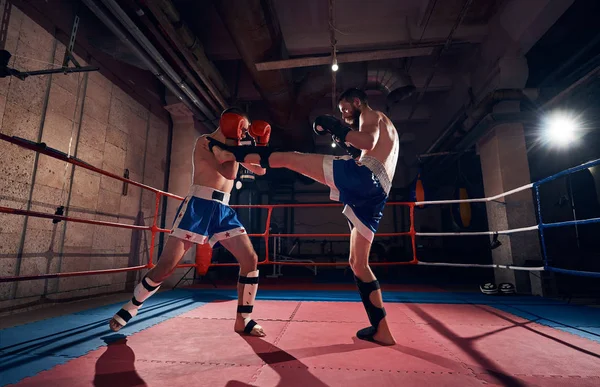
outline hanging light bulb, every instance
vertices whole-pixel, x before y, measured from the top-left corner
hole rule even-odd
[[[337,62],[337,58],[335,50],[335,47],[333,53],[333,58],[332,65],[331,67],[334,72],[338,71],[339,67]]]

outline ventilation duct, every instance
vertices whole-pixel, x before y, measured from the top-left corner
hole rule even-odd
[[[403,71],[394,69],[387,67],[369,67],[367,71],[367,76],[365,88],[367,90],[377,90],[383,93],[386,97],[388,106],[395,104],[411,96],[416,89],[410,76]]]
[[[343,70],[337,74],[337,90],[338,94],[350,87],[357,87],[366,90],[377,90],[386,96],[388,107],[408,97],[415,91],[415,87],[410,77],[401,71],[389,66],[374,67],[368,68],[365,63],[346,63]],[[298,118],[309,114],[320,99],[332,91],[332,82],[331,71],[327,66],[310,72],[299,88],[294,111]]]

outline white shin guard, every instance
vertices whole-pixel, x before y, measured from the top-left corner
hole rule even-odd
[[[161,283],[157,283],[145,276],[139,284],[135,287],[132,299],[119,310],[113,317],[121,326],[125,326],[129,321],[132,318],[136,316],[144,301],[157,292],[160,287]]]
[[[244,333],[250,333],[257,324],[251,317],[255,299],[257,293],[259,277],[259,270],[251,271],[245,276],[239,276],[238,283],[243,285],[241,304],[238,305],[237,311],[244,319],[245,326]]]

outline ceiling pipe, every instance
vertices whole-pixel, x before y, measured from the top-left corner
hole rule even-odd
[[[271,0],[223,0],[214,2],[216,10],[228,31],[262,98],[267,104],[274,126],[285,127],[289,124],[290,115],[294,108],[294,95],[290,70],[257,71],[256,63],[271,60],[286,59],[288,55],[278,21],[276,12]]]
[[[423,90],[419,94],[413,106],[409,115],[409,120],[413,116],[416,111],[418,106],[421,102],[430,84],[434,77],[442,55],[447,50],[451,43],[455,32],[462,23],[470,7],[474,0],[465,0],[465,3],[464,3],[460,13],[447,37],[444,45],[438,53],[436,58],[434,62],[433,68],[430,74],[427,79]]]
[[[122,41],[138,56],[155,76],[201,120],[205,122],[205,125],[211,129],[217,128],[212,121],[216,118],[213,112],[209,110],[190,88],[186,85],[176,73],[128,17],[120,8],[117,4],[110,0],[102,0],[121,22],[134,37],[137,41],[133,41],[123,29],[117,25],[113,19],[102,9],[98,5],[94,0],[83,0],[87,7]]]
[[[336,59],[338,64],[372,61],[429,56],[434,52],[435,46],[425,46],[421,47],[383,50],[340,53],[336,53]],[[332,55],[326,56],[316,56],[302,57],[291,59],[267,61],[257,63],[255,68],[259,71],[286,69],[317,66],[331,66],[332,62]]]
[[[157,20],[157,21],[167,35],[173,42],[187,60],[203,82],[207,87],[209,92],[222,108],[226,108],[228,105],[225,99],[231,97],[226,84],[221,75],[214,65],[207,57],[204,49],[200,40],[181,18],[180,14],[171,0],[155,0],[153,1],[146,1],[145,4]]]
[[[146,51],[176,84],[191,101],[210,119],[215,119],[216,115],[202,103],[200,99],[183,80],[179,75],[169,64],[156,49],[150,41],[146,38],[144,34],[127,15],[115,0],[101,0],[105,5],[113,14],[126,28]]]
[[[336,112],[337,101],[337,77],[336,77],[339,66],[337,60],[337,42],[335,36],[335,7],[334,0],[329,0],[329,17],[328,24],[329,22],[330,42],[332,50],[331,60],[331,76],[332,88],[331,92],[332,104],[332,113]]]
[[[139,20],[146,28],[155,40],[156,44],[164,50],[166,55],[171,59],[181,72],[183,77],[192,84],[204,99],[206,103],[212,111],[222,111],[227,105],[217,105],[219,96],[206,90],[206,89],[195,77],[200,73],[196,70],[194,74],[188,67],[189,62],[185,63],[185,58],[180,58],[180,54],[186,49],[181,49],[176,53],[177,47],[173,47],[172,40],[164,36],[165,28],[160,25],[154,24],[148,16],[151,13],[142,11]],[[133,7],[137,7],[137,4],[129,4]],[[127,0],[131,3],[135,0]],[[209,86],[204,82],[207,87]]]
[[[491,92],[472,109],[470,111],[464,108],[431,146],[424,153],[428,154],[441,151],[452,150],[455,144],[446,144],[449,138],[459,139],[463,137],[485,117],[492,112],[493,109],[498,103],[508,101],[533,101],[537,99],[539,95],[538,89],[499,89]],[[454,143],[459,142],[455,139]]]
[[[475,126],[472,130],[463,137],[448,151],[442,152],[438,152],[439,157],[426,164],[426,168],[425,172],[433,182],[444,175],[447,170],[454,165],[454,163],[464,155],[475,155],[473,147],[485,134],[504,124],[519,123],[526,124],[535,122],[537,118],[536,113],[526,112],[517,112],[513,113],[490,113],[484,116]]]

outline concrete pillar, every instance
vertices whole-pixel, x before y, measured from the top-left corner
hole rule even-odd
[[[183,197],[187,195],[192,181],[192,159],[193,151],[196,140],[199,136],[208,132],[202,125],[195,120],[190,110],[181,103],[176,103],[165,107],[171,114],[173,122],[173,133],[171,153],[171,160],[169,180],[169,192]],[[169,199],[167,204],[166,223],[166,228],[171,228],[176,213],[181,201],[174,199]],[[166,287],[175,285],[188,269],[177,269],[165,282]],[[180,263],[191,263],[195,262],[196,247],[194,245],[186,254]]]
[[[523,124],[516,122],[497,126],[477,143],[482,168],[485,196],[493,196],[527,184],[531,182]],[[527,190],[487,204],[489,230],[501,230],[525,227],[537,224],[533,198],[531,190]],[[524,266],[528,260],[541,260],[538,232],[532,231],[498,237],[502,245],[492,251],[493,263]],[[499,63],[496,78],[493,83],[497,88],[519,88],[524,86],[527,79],[527,70],[525,58],[503,58]],[[542,283],[539,272],[533,273],[502,269],[495,269],[496,284],[507,282],[515,284],[518,292],[542,295]],[[519,112],[519,102],[511,102],[498,103],[494,108],[495,113]]]

